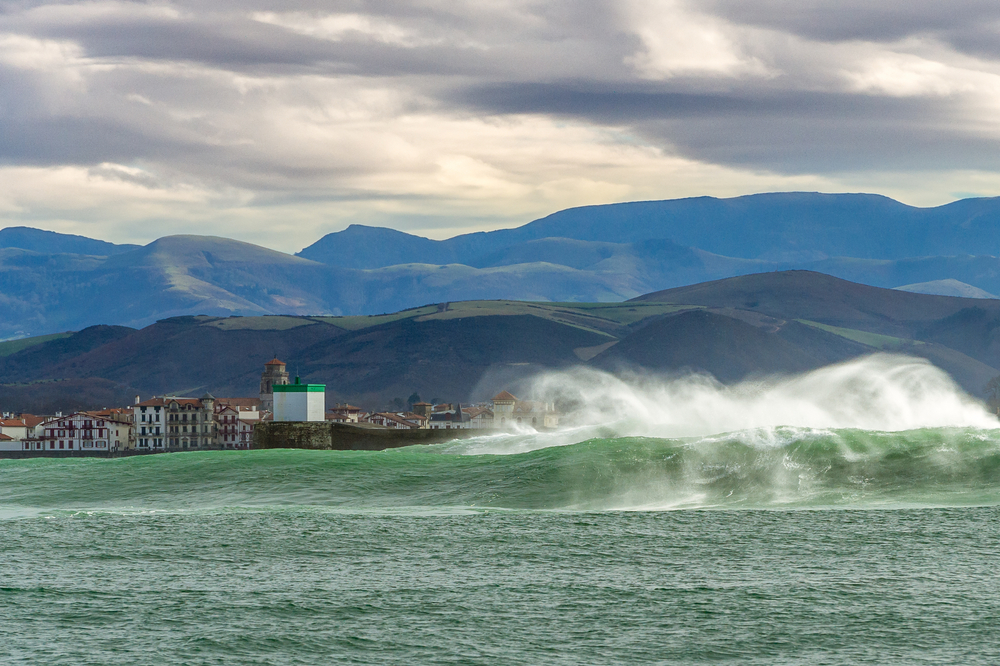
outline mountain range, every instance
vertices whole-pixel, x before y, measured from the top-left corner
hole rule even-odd
[[[165,318],[189,315],[352,315],[391,312],[435,302],[500,299],[560,302],[617,302],[651,292],[733,276],[790,269],[811,270],[870,285],[924,292],[991,298],[1000,292],[1000,198],[967,199],[934,208],[915,208],[876,194],[773,193],[723,199],[709,197],[582,207],[565,210],[517,228],[467,234],[439,241],[387,229],[355,225],[324,237],[293,255],[230,239],[202,236],[169,236],[139,247],[20,227],[0,229],[0,340],[49,334],[101,324],[141,328]]]
[[[763,375],[800,372],[876,352],[898,352],[925,358],[949,373],[970,394],[981,396],[987,381],[1000,374],[1000,300],[929,295],[867,286],[808,271],[784,271],[748,275],[655,292],[622,303],[547,303],[491,300],[440,303],[382,315],[338,316],[170,317],[140,329],[103,325],[76,332],[0,343],[0,405],[4,410],[41,412],[127,404],[136,395],[158,394],[236,396],[256,396],[264,363],[276,355],[303,381],[327,384],[327,402],[350,402],[377,409],[416,393],[424,399],[452,401],[485,400],[502,388],[520,389],[522,381],[540,371],[584,365],[615,371],[626,369],[660,373],[705,372],[726,383]]]

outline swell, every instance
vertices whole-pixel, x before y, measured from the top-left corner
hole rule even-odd
[[[522,451],[527,436],[373,452],[264,451],[185,453],[121,459],[0,460],[0,517],[16,517],[48,512],[184,512],[250,510],[293,510],[403,512],[499,509],[595,511],[604,510],[702,508],[839,508],[991,505],[1000,503],[1000,432],[973,428],[933,428],[895,432],[782,427],[753,429],[699,438],[600,437],[573,444],[537,448],[537,441],[522,452],[502,454],[501,450]]]

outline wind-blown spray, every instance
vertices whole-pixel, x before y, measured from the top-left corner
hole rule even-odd
[[[620,376],[584,367],[538,375],[531,383],[529,392],[548,401],[555,401],[563,411],[563,431],[516,438],[515,451],[582,441],[591,437],[640,436],[664,438],[696,437],[744,431],[763,432],[780,426],[819,429],[853,429],[891,431],[952,427],[989,429],[1000,427],[1000,422],[978,401],[963,392],[947,374],[924,359],[888,354],[877,354],[793,376],[760,378],[725,387],[708,375],[664,376],[633,374]]]

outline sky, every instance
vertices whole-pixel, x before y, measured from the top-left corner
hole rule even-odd
[[[176,2],[50,2],[0,0],[0,226],[24,225],[121,242],[145,243],[164,235],[190,233],[226,236],[292,252],[350,224],[386,226],[435,238],[521,224],[570,206],[707,195],[725,197],[768,191],[876,192],[919,206],[939,205],[962,197],[1000,195],[1000,4],[994,0],[881,2],[877,0],[564,0],[334,1],[184,0]]]

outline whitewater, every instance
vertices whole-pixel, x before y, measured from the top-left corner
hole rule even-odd
[[[127,458],[0,460],[0,663],[93,664],[481,664],[508,663],[991,664],[1000,658],[992,633],[1000,614],[997,547],[1000,523],[1000,422],[980,402],[962,392],[947,375],[920,358],[878,355],[795,376],[762,377],[726,387],[705,376],[613,375],[583,368],[542,374],[517,390],[560,405],[565,426],[550,432],[526,430],[378,452],[336,452],[289,450],[192,452]]]

